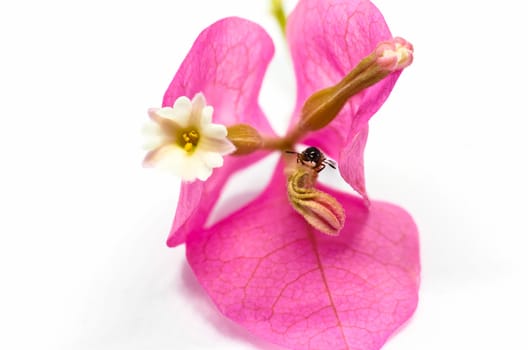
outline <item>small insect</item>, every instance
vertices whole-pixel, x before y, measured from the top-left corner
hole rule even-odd
[[[310,166],[318,172],[322,171],[328,164],[332,169],[336,169],[336,164],[333,160],[327,159],[324,155],[318,148],[314,147],[309,147],[300,153],[292,151],[286,151],[286,153],[297,154],[297,162],[306,165]]]

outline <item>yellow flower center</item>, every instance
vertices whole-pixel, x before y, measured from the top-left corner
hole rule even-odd
[[[184,150],[188,153],[190,153],[194,151],[198,143],[200,138],[200,133],[196,130],[192,129],[192,130],[184,132],[181,136],[181,144]]]

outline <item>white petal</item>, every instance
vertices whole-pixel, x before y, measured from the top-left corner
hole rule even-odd
[[[198,169],[197,174],[197,178],[202,181],[206,181],[212,174],[213,170],[212,169],[207,167],[204,165]]]
[[[192,103],[190,99],[186,96],[181,96],[177,98],[174,103],[173,106],[174,109],[187,109],[192,107]]]
[[[218,124],[207,124],[209,125],[202,126],[201,134],[206,137],[209,138],[223,139],[226,138],[227,134],[228,134],[227,129],[224,125]]]
[[[215,155],[208,155],[203,152],[196,151],[192,154],[189,154],[180,147],[169,145],[163,147],[157,160],[155,166],[160,169],[168,172],[180,178],[184,181],[193,181],[197,179],[204,181],[212,175],[212,165],[218,165],[218,159],[215,159]]]
[[[213,168],[217,168],[223,166],[224,160],[223,162],[223,158],[219,153],[213,152],[201,152],[201,157],[203,161],[208,167]]]
[[[221,147],[219,147],[218,153],[219,153],[223,156],[229,155],[230,154],[236,151],[237,149],[231,142],[227,141],[228,142],[223,143]]]
[[[205,97],[202,93],[198,93],[192,98],[193,114],[195,111],[198,115],[201,112],[206,105],[206,101]]]
[[[183,128],[188,127],[192,108],[191,102],[187,97],[183,96],[178,98],[175,102],[173,107],[164,107],[160,109],[156,112],[157,115],[163,118],[172,120]]]
[[[175,175],[179,176],[183,165],[187,156],[186,152],[182,148],[172,145],[168,145],[163,147],[157,161],[156,166],[162,170],[167,171]]]
[[[158,111],[159,113],[160,108],[149,108],[148,110],[148,114],[151,119],[154,120],[155,120],[156,116],[158,116]]]
[[[212,117],[213,113],[214,110],[212,106],[206,106],[202,109],[201,114],[201,122],[202,128],[208,126],[206,125],[210,125],[212,121]]]
[[[143,127],[141,131],[144,137],[143,149],[150,150],[160,147],[163,144],[164,136],[162,131],[159,125],[153,122],[149,121]]]
[[[217,149],[217,152],[222,155],[227,155],[234,152],[236,149],[236,148],[230,141],[226,140],[222,142]]]
[[[182,164],[180,169],[179,176],[185,181],[192,181],[198,178],[204,182],[212,173],[212,169],[206,165],[197,152],[196,152],[190,156],[187,156]]]
[[[234,145],[227,139],[227,131],[226,127],[220,124],[210,124],[203,128],[201,132],[202,138],[200,142],[199,147],[203,147],[203,150],[206,151],[216,152],[223,155],[231,153],[236,149]]]
[[[200,141],[198,146],[201,151],[211,152],[215,152],[224,155],[234,152],[236,148],[230,141],[226,139],[222,139],[210,138],[202,137]]]
[[[193,97],[192,104],[192,110],[191,114],[189,118],[189,124],[187,125],[192,125],[200,131],[201,131],[202,110],[205,106],[206,102],[205,101],[205,97],[200,92]]]

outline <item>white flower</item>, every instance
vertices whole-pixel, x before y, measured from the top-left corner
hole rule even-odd
[[[184,96],[178,98],[175,102],[173,107],[152,108],[147,112],[152,120],[144,129],[147,139],[146,147],[149,151],[144,160],[144,166],[154,166],[168,171],[180,177],[185,181],[193,181],[197,179],[204,181],[211,176],[213,168],[217,168],[223,165],[223,156],[232,152],[236,149],[227,138],[227,130],[225,126],[212,123],[213,107],[207,106],[204,95],[198,92],[192,100]]]

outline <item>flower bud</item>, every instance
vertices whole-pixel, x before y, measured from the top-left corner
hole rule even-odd
[[[376,50],[377,62],[380,66],[389,71],[394,71],[403,69],[411,64],[413,60],[413,46],[403,38],[397,37],[392,40],[378,44]]]
[[[382,80],[394,71],[403,69],[412,63],[413,57],[413,48],[411,44],[402,38],[397,37],[389,41],[380,43],[372,53],[361,60],[359,64],[337,84],[318,91],[313,94],[308,98],[303,106],[301,113],[301,119],[297,129],[293,134],[301,134],[307,131],[316,131],[328,125],[339,113],[347,101],[353,96]]]
[[[246,124],[237,124],[227,128],[228,132],[227,138],[236,148],[235,152],[231,155],[243,155],[251,153],[256,150],[262,147],[263,140],[261,136],[256,129]]]
[[[299,166],[289,177],[287,191],[289,200],[295,210],[312,226],[319,231],[336,237],[344,226],[345,220],[345,211],[338,201],[330,195],[314,188],[315,181],[317,177],[317,172],[305,166]]]

